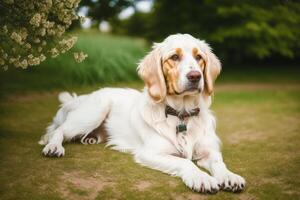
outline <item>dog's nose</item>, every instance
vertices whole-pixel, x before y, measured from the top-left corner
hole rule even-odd
[[[194,83],[199,82],[199,81],[201,77],[201,73],[198,71],[191,71],[187,74],[187,78],[189,81]]]

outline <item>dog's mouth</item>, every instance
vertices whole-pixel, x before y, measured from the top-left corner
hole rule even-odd
[[[187,88],[180,92],[175,91],[175,93],[176,95],[189,94],[201,93],[202,89],[202,88],[197,85],[191,85],[187,87]]]
[[[195,85],[191,85],[185,90],[188,91],[201,91],[201,88],[197,85],[199,84]]]

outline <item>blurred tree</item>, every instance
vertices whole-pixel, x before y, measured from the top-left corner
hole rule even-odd
[[[87,16],[92,18],[94,20],[99,22],[103,20],[109,20],[116,16],[118,14],[124,9],[128,7],[133,5],[134,0],[81,0],[80,5],[81,6],[87,6],[89,9],[87,15]]]
[[[230,50],[229,52],[236,54],[241,54],[242,57],[248,56],[253,56],[259,58],[269,57],[275,54],[281,56],[290,58],[299,56],[296,51],[300,46],[299,40],[300,36],[300,3],[295,1],[262,0],[258,1],[250,1],[252,0],[234,2],[230,0],[220,1],[222,0],[215,0],[211,3],[216,7],[217,20],[223,22],[212,28],[211,34],[206,37],[215,43],[223,50]]]
[[[112,26],[112,31],[117,34],[125,34],[133,36],[141,37],[142,36],[148,38],[150,38],[148,34],[151,29],[150,24],[151,18],[149,17],[149,13],[144,13],[137,10],[136,10],[132,16],[130,18],[121,20],[120,19],[116,17],[111,20],[110,21],[110,22]]]
[[[136,14],[124,22],[126,25],[127,33],[134,35],[137,33],[152,40],[160,40],[172,33],[189,33],[195,36],[208,41],[222,58],[239,61],[246,58],[256,58],[260,59],[272,56],[279,56],[289,58],[299,56],[300,20],[300,4],[298,1],[262,0],[258,1],[248,0],[241,1],[229,0],[189,0],[185,1],[179,0],[155,0],[152,12],[144,15]]]

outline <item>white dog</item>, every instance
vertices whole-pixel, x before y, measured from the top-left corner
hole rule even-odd
[[[140,164],[181,178],[188,187],[196,191],[206,193],[214,193],[221,189],[228,190],[235,192],[243,190],[245,186],[244,178],[228,170],[223,161],[219,146],[220,142],[215,132],[215,119],[209,108],[211,104],[211,96],[213,92],[213,84],[221,69],[221,65],[218,59],[212,52],[208,44],[187,34],[178,34],[167,37],[163,42],[154,44],[152,50],[140,63],[138,67],[138,73],[145,83],[145,90],[141,92],[131,89],[104,88],[87,95],[78,96],[67,93],[61,93],[59,97],[62,104],[51,124],[47,129],[47,133],[41,138],[40,144],[44,145],[43,154],[47,156],[63,156],[65,151],[62,145],[64,141],[69,141],[74,138],[79,137],[85,138],[103,123],[107,133],[107,144],[116,150],[133,154],[136,162]],[[209,171],[211,175],[199,169],[197,165]]]

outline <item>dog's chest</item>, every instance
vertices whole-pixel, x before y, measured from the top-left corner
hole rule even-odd
[[[201,125],[200,127],[198,123],[202,120],[198,117],[194,117],[186,119],[184,121],[179,119],[176,117],[169,117],[167,118],[167,122],[169,129],[169,134],[173,135],[173,144],[176,148],[178,152],[175,154],[181,157],[184,157],[191,160],[192,159],[195,145],[196,141],[197,143],[197,138],[202,134]]]

